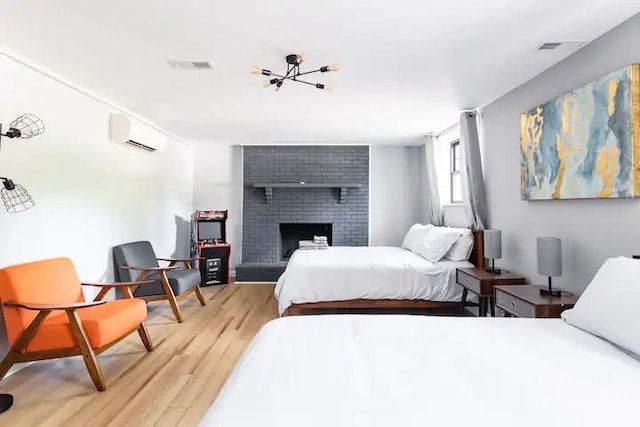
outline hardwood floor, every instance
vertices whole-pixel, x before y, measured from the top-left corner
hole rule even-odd
[[[147,325],[155,347],[153,353],[147,353],[137,333],[133,334],[97,358],[104,373],[107,385],[106,392],[97,392],[80,357],[34,363],[0,382],[0,392],[13,393],[15,400],[14,406],[0,417],[0,426],[195,426],[211,404],[228,375],[248,344],[263,324],[277,317],[277,305],[273,295],[273,284],[243,284],[203,288],[207,306],[201,307],[194,295],[179,302],[185,319],[183,324],[176,323],[169,305],[165,302],[150,303]]]

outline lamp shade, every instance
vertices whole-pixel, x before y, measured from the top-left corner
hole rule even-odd
[[[537,237],[537,263],[538,273],[544,276],[555,277],[562,276],[562,260],[561,239],[552,237]]]
[[[484,257],[490,259],[500,259],[502,256],[501,234],[501,230],[485,230],[483,234],[484,234]]]

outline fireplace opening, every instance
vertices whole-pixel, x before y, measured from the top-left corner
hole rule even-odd
[[[329,245],[332,245],[332,224],[326,223],[280,223],[281,253],[281,258],[287,261],[298,247],[301,240],[313,240],[314,236],[326,236]]]

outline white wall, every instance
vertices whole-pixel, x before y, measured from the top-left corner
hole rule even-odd
[[[188,219],[193,206],[193,160],[191,147],[170,139],[167,151],[152,154],[108,142],[108,120],[113,108],[19,63],[0,55],[0,120],[5,126],[18,115],[27,112],[40,116],[46,124],[46,133],[30,140],[10,140],[3,137],[0,155],[0,176],[6,176],[25,186],[36,201],[36,207],[23,213],[9,214],[0,206],[0,266],[59,256],[71,257],[82,280],[95,281],[112,278],[111,249],[116,244],[137,240],[151,240],[159,256],[186,255],[188,247]]]
[[[227,240],[232,245],[231,266],[232,271],[241,260],[242,235],[241,230],[242,224],[243,166],[243,154],[242,147],[219,143],[200,143],[194,147],[194,204],[196,210],[228,210],[229,219],[227,223]]]
[[[411,225],[425,221],[426,216],[424,198],[425,189],[423,172],[425,167],[424,146],[387,146],[373,145],[370,152],[370,246],[400,246],[404,236]]]
[[[520,200],[520,178],[519,135],[520,113],[632,63],[640,63],[640,15],[633,18],[531,81],[483,109],[484,151],[484,165],[491,228],[503,229],[503,266],[524,274],[539,284],[546,280],[536,274],[536,236],[554,236],[562,238],[564,276],[556,282],[562,287],[579,292],[587,285],[597,269],[607,257],[640,253],[640,200],[574,200],[530,202]]]

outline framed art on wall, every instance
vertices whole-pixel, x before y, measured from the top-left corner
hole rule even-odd
[[[640,196],[640,97],[640,65],[636,64],[625,67],[581,88],[529,110],[521,115],[521,199],[526,200],[605,198],[628,198]]]

